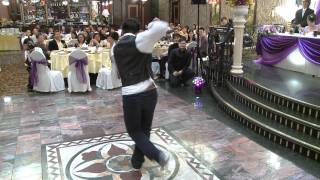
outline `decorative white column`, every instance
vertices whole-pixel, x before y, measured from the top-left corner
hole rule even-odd
[[[243,37],[246,20],[245,17],[248,13],[248,6],[235,6],[234,9],[234,17],[233,21],[234,25],[234,34],[235,32],[234,41],[234,46],[233,63],[231,73],[234,74],[243,74],[242,58],[243,44]]]

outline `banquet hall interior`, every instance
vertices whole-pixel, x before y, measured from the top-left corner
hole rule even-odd
[[[113,180],[159,180],[165,179],[184,180],[188,179],[229,180],[269,179],[290,180],[320,180],[320,0],[103,0],[0,0],[0,180]],[[158,150],[168,155],[165,167],[148,157],[142,149],[148,145],[139,146],[129,131],[124,110],[129,107],[134,112],[135,106],[126,104],[126,99],[139,97],[150,91],[139,84],[128,84],[128,79],[147,72],[148,81],[156,88],[151,91],[157,92],[157,102],[153,116],[152,129],[143,133]],[[137,35],[126,32],[124,22],[139,22]],[[139,149],[142,154],[142,165],[136,168],[133,158]],[[142,57],[147,60],[142,72],[136,70],[143,60],[139,61]],[[122,45],[130,35],[133,39],[130,47]],[[144,51],[138,43],[145,43],[153,53]],[[124,64],[124,58],[137,62]],[[127,94],[135,90],[140,93]],[[161,28],[165,29],[165,33],[161,34]],[[140,102],[146,106],[148,102]]]

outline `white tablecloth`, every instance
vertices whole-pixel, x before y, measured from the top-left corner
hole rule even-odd
[[[107,49],[102,52],[98,53],[87,53],[88,59],[88,65],[89,73],[98,73],[101,67],[107,67],[112,68],[109,54],[109,49]],[[54,70],[61,71],[64,77],[66,78],[69,70],[68,68],[69,64],[69,57],[70,53],[60,52],[54,51],[56,52],[52,52],[50,56],[51,58],[51,69]]]
[[[299,48],[296,48],[293,52],[282,61],[274,65],[276,67],[289,70],[303,73],[318,76],[316,77],[320,77],[320,65],[315,64],[308,61],[300,52]]]

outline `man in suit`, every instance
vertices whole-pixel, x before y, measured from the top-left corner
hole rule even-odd
[[[187,81],[193,77],[194,73],[189,67],[191,60],[191,53],[187,51],[186,44],[186,40],[182,37],[179,41],[179,48],[172,50],[169,57],[168,63],[168,67],[170,75],[169,79],[171,87],[177,87],[181,85],[188,86]]]
[[[65,41],[61,40],[61,36],[60,31],[55,31],[54,35],[54,39],[49,42],[48,48],[50,52],[54,50],[62,50],[62,49],[67,47],[65,43]]]
[[[314,14],[314,10],[310,9],[309,6],[310,6],[311,0],[303,0],[303,8],[298,10],[295,15],[294,24],[299,25],[302,27],[306,27],[307,25],[307,18],[310,14]]]

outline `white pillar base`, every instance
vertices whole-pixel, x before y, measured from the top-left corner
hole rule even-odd
[[[242,70],[243,66],[232,66],[232,70],[231,71],[230,70],[231,74],[235,74],[239,75],[244,73],[243,68]]]

